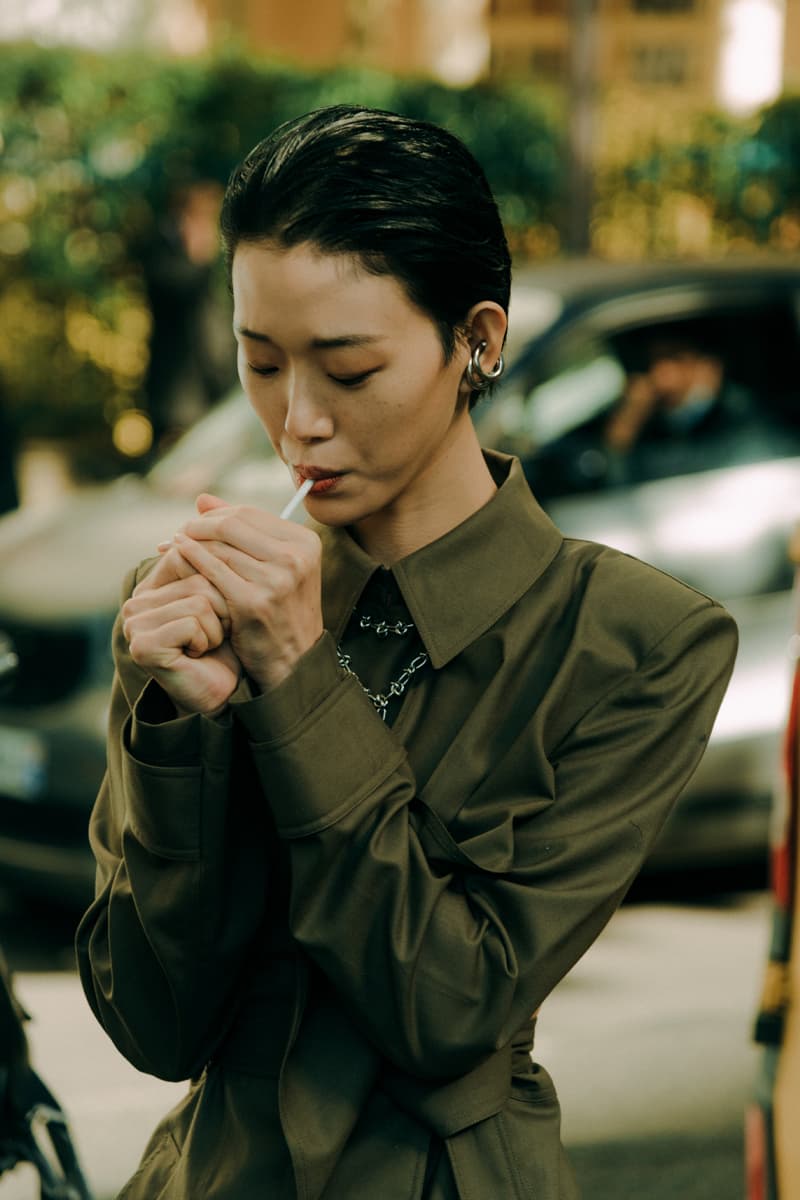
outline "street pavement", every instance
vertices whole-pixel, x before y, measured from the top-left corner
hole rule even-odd
[[[768,905],[764,893],[748,893],[697,902],[626,904],[593,948],[546,1002],[538,1023],[535,1056],[553,1074],[562,1100],[564,1136],[587,1200],[742,1200],[741,1116],[758,1060],[749,1036],[768,942]],[[95,1023],[82,996],[64,946],[57,970],[20,969],[16,979],[18,994],[34,1018],[29,1029],[34,1063],[67,1109],[86,1170],[100,1200],[110,1200],[134,1168],[149,1133],[159,1116],[183,1093],[185,1087],[143,1077],[122,1060]],[[0,1179],[0,1200],[35,1200],[34,1176],[19,1170]],[[33,966],[21,952],[17,961]]]

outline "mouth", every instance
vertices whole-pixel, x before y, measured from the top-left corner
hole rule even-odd
[[[299,485],[308,480],[313,480],[314,482],[309,495],[321,495],[332,490],[345,473],[331,471],[307,465],[294,466],[294,472]]]

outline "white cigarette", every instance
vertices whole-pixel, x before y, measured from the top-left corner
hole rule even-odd
[[[289,519],[313,487],[315,480],[309,478],[304,481],[282,510],[280,514],[281,519]]]

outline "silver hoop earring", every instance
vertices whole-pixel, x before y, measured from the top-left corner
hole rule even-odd
[[[504,357],[501,353],[494,367],[487,373],[481,362],[481,356],[487,345],[486,341],[482,341],[475,347],[465,371],[466,380],[472,390],[480,392],[486,391],[490,385],[499,379],[505,368]]]

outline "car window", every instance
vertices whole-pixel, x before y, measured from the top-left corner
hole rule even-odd
[[[595,311],[575,321],[526,359],[497,398],[494,412],[481,423],[481,436],[487,443],[520,455],[535,492],[541,499],[612,488],[800,453],[800,401],[797,378],[800,359],[797,316],[793,296],[783,300],[708,309],[683,320],[671,311],[667,320],[632,322],[616,327]]]

